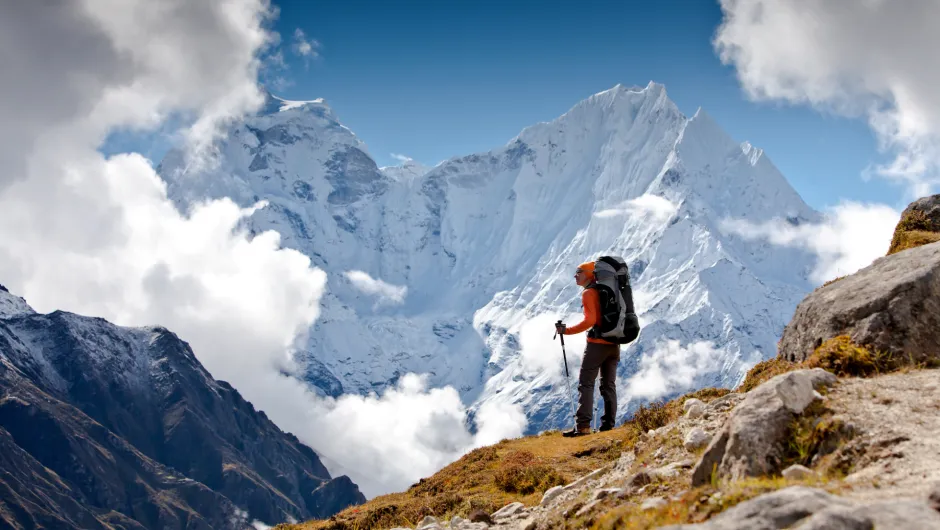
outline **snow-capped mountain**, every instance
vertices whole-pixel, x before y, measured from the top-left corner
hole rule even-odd
[[[41,315],[0,285],[0,528],[112,529],[117,528],[206,529],[243,529],[314,517],[326,518],[348,506],[365,502],[365,497],[347,476],[332,477],[317,455],[294,436],[281,430],[226,382],[213,380],[187,344],[164,327],[119,327],[104,320],[61,311]]]
[[[761,222],[777,217],[795,224],[819,220],[758,148],[733,141],[704,111],[685,117],[657,83],[643,88],[618,86],[587,98],[553,121],[532,125],[499,149],[445,161],[432,168],[378,168],[361,140],[341,124],[324,101],[290,102],[271,97],[264,110],[230,128],[218,169],[191,174],[179,153],[171,151],[158,169],[181,208],[193,200],[229,196],[245,207],[263,199],[270,204],[252,215],[253,230],[275,229],[283,235],[283,245],[302,251],[330,275],[321,318],[313,327],[306,353],[309,380],[327,394],[378,392],[407,372],[429,373],[432,386],[452,385],[475,406],[493,400],[523,403],[531,432],[571,424],[568,400],[553,363],[561,364],[559,345],[550,341],[556,314],[573,324],[580,309],[580,290],[571,278],[576,264],[608,253],[622,256],[630,263],[637,308],[643,327],[639,340],[624,348],[618,375],[622,417],[639,401],[707,385],[733,386],[753,363],[775,354],[776,340],[795,307],[808,290],[813,257],[800,251],[747,240],[722,230],[725,218]],[[577,369],[577,338],[568,338],[572,370]]]

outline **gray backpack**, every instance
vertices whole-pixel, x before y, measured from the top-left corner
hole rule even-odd
[[[600,301],[600,321],[589,331],[588,336],[619,344],[626,344],[632,342],[638,337],[640,329],[639,323],[635,312],[628,268],[626,263],[621,257],[603,256],[595,260],[594,283],[589,287],[597,290]]]

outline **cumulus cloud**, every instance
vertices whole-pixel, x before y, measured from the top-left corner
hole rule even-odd
[[[940,71],[936,67],[935,51],[940,45],[940,3],[932,0],[888,1],[829,0],[822,2],[803,0],[720,0],[724,17],[713,41],[722,61],[735,67],[740,81],[747,94],[754,99],[783,100],[855,117],[865,117],[880,141],[882,149],[892,151],[896,157],[890,164],[874,167],[875,173],[905,185],[911,198],[929,194],[940,185],[940,123]]]
[[[326,433],[318,443],[318,450],[328,458],[341,463],[341,469],[357,482],[364,494],[369,497],[384,493],[406,489],[420,478],[429,476],[474,448],[494,443],[504,438],[522,436],[527,420],[519,407],[505,404],[485,404],[475,415],[476,433],[472,432],[468,420],[468,411],[453,387],[427,389],[425,375],[407,374],[396,385],[380,396],[344,395],[334,400],[325,400],[318,405],[317,427]]]
[[[367,273],[357,270],[352,270],[344,273],[347,278],[355,288],[368,295],[377,296],[380,302],[387,302],[397,304],[402,304],[407,294],[407,286],[398,286],[390,284],[380,279],[373,278]]]
[[[276,39],[265,27],[273,15],[267,0],[222,0],[215,2],[128,0],[120,2],[86,0],[71,2],[11,2],[0,17],[0,68],[5,74],[4,97],[0,99],[0,157],[5,163],[0,179],[0,281],[40,311],[60,309],[102,317],[122,325],[164,325],[190,343],[197,356],[215,378],[226,380],[282,428],[333,460],[335,469],[348,466],[351,478],[373,494],[401,488],[482,441],[517,433],[518,411],[505,408],[479,411],[476,436],[465,420],[465,411],[453,389],[425,389],[421,380],[406,375],[399,389],[382,396],[320,400],[299,380],[283,375],[298,372],[290,352],[317,317],[327,277],[301,253],[281,247],[278,233],[246,234],[243,221],[265,203],[242,209],[229,199],[203,201],[182,213],[167,199],[166,187],[149,160],[134,152],[105,157],[97,148],[115,131],[148,131],[179,121],[193,160],[222,133],[224,124],[264,103],[257,84],[262,55]],[[404,290],[373,280],[359,282],[377,295],[403,298]]]
[[[748,239],[764,239],[773,244],[801,248],[814,252],[818,257],[811,279],[819,284],[834,278],[853,273],[869,265],[877,258],[885,255],[895,227],[900,218],[900,212],[886,205],[843,202],[826,212],[825,222],[818,224],[806,224],[795,226],[783,220],[775,220],[757,224],[744,220],[725,220],[722,224],[722,230],[736,233]]]
[[[306,59],[311,59],[319,57],[319,53],[320,43],[314,39],[308,39],[303,31],[299,28],[297,28],[294,33],[292,50],[298,55]]]
[[[702,385],[698,379],[701,374],[712,372],[721,367],[721,350],[716,350],[710,341],[696,341],[684,347],[678,340],[667,340],[656,344],[652,353],[641,358],[637,372],[627,379],[625,393],[628,398],[638,398],[656,400],[665,396],[698,388]]]
[[[667,220],[677,211],[677,207],[667,199],[656,195],[648,194],[644,194],[634,199],[628,200],[613,208],[606,209],[595,213],[594,216],[600,218],[605,218],[621,216],[632,216],[648,218],[656,222],[662,222]]]

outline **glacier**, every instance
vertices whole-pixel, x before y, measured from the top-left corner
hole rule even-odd
[[[183,210],[204,199],[229,197],[242,206],[267,203],[248,220],[252,234],[274,229],[282,235],[282,245],[304,253],[329,275],[321,313],[297,355],[307,381],[323,396],[380,394],[409,373],[426,374],[431,387],[453,386],[473,411],[487,403],[516,404],[525,411],[529,433],[572,425],[559,342],[552,339],[556,318],[572,324],[580,320],[580,291],[572,277],[575,265],[604,254],[620,255],[629,263],[642,335],[623,348],[618,373],[619,424],[640,404],[705,386],[735,386],[754,363],[775,355],[777,340],[799,301],[814,287],[810,277],[816,256],[806,251],[747,239],[724,229],[723,221],[818,223],[822,214],[808,207],[760,148],[731,139],[702,108],[687,118],[668,97],[664,85],[652,82],[645,87],[617,86],[586,98],[555,119],[530,126],[502,146],[488,152],[453,158],[429,167],[410,160],[399,166],[378,167],[364,142],[342,123],[324,100],[287,101],[268,94],[264,109],[232,124],[218,147],[217,164],[209,169],[190,166],[183,151],[170,150],[157,168],[172,199]],[[566,337],[566,352],[574,389],[584,335]]]

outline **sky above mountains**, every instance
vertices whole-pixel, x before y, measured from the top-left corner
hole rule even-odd
[[[431,166],[450,157],[489,150],[507,142],[526,126],[556,118],[581,99],[619,84],[644,86],[651,80],[665,85],[670,96],[687,116],[703,106],[732,137],[761,147],[811,206],[821,210],[844,199],[884,202],[899,209],[909,202],[903,188],[880,178],[867,178],[876,165],[891,162],[890,153],[879,153],[879,139],[863,116],[851,118],[824,109],[788,103],[844,76],[870,86],[866,67],[873,76],[900,73],[874,59],[868,65],[855,62],[882,40],[851,40],[856,32],[892,30],[877,22],[889,8],[886,2],[869,2],[854,16],[845,16],[849,2],[828,2],[824,11],[801,2],[678,0],[603,2],[586,7],[580,2],[407,2],[361,1],[313,4],[297,0],[276,0],[280,15],[275,27],[282,36],[279,60],[269,61],[264,77],[273,91],[289,99],[325,98],[343,122],[365,141],[379,165],[392,165],[405,156]],[[769,100],[752,101],[747,90],[766,88],[766,84],[786,83],[792,91]],[[726,64],[720,54],[743,49]],[[799,65],[805,65],[810,78],[799,80]],[[891,97],[891,91],[878,90],[880,96]],[[763,18],[750,16],[763,9]],[[748,76],[743,86],[737,75]]]

